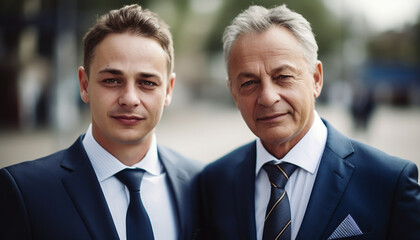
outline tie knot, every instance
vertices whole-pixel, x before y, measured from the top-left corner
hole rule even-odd
[[[274,164],[268,163],[263,166],[263,167],[266,172],[273,187],[284,189],[285,186],[289,178],[292,174],[297,168],[297,166],[289,163],[284,162],[279,164]]]
[[[115,174],[116,177],[125,185],[126,185],[130,192],[136,192],[140,191],[140,188],[141,182],[145,172],[143,169],[129,169],[127,168]]]

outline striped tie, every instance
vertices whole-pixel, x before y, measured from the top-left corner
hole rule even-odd
[[[264,225],[263,240],[290,240],[291,236],[291,218],[289,201],[285,190],[285,186],[288,180],[291,175],[295,170],[297,166],[286,162],[276,165],[268,163],[263,166],[264,170],[267,172],[271,185],[271,195],[269,203],[267,209],[265,221]]]

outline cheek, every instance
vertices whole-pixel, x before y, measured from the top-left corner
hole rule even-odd
[[[240,111],[242,115],[245,119],[247,121],[251,121],[253,120],[253,116],[255,109],[255,101],[249,98],[243,98],[245,99],[239,98],[239,101],[236,102],[237,106]]]
[[[303,88],[299,90],[294,92],[290,99],[289,103],[292,107],[294,109],[295,115],[296,120],[300,121],[305,122],[313,110],[314,104],[314,99],[312,89],[307,88]]]
[[[92,112],[97,112],[97,113],[101,112],[105,112],[109,110],[118,102],[118,99],[117,94],[110,92],[104,92],[100,91],[94,92],[96,91],[91,91],[89,95],[90,95],[90,107]]]
[[[96,100],[91,100],[90,105],[90,107],[92,114],[102,118],[102,116],[107,114],[107,103],[103,101],[100,100],[102,99],[94,99]]]
[[[144,107],[150,111],[159,112],[161,112],[164,107],[165,102],[165,98],[166,96],[164,91],[156,91],[152,93],[145,93],[140,96],[140,99],[144,106]]]
[[[306,105],[310,103],[313,98],[313,87],[312,87],[308,85],[301,84],[303,85],[296,85],[296,87],[291,89],[288,92],[284,97],[294,108],[298,108]]]

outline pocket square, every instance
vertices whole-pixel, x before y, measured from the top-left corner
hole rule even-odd
[[[350,213],[340,224],[334,231],[328,239],[329,240],[355,236],[362,235],[363,233],[360,229],[355,221],[351,216]]]

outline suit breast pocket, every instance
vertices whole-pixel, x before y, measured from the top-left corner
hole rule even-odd
[[[342,238],[337,238],[337,240],[376,240],[379,238],[375,238],[372,234],[368,233],[363,233],[363,234],[355,236],[348,237]]]

